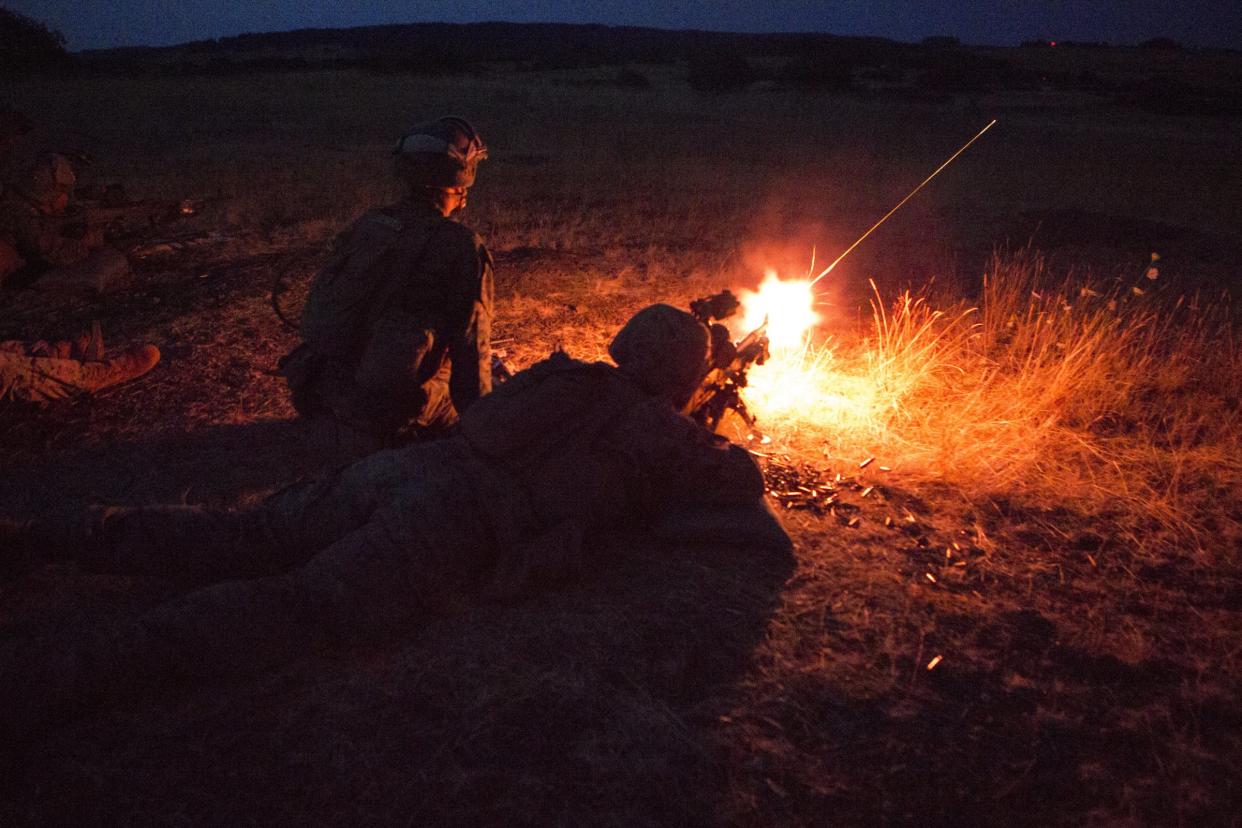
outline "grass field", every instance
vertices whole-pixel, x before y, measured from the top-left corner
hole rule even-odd
[[[1230,824],[1242,806],[1242,649],[1241,352],[1231,305],[1242,264],[1242,140],[1228,120],[1162,118],[1075,93],[1010,93],[949,101],[865,94],[815,95],[761,87],[730,95],[695,94],[676,66],[644,67],[651,89],[613,88],[604,70],[425,78],[332,71],[218,78],[70,78],[13,84],[12,102],[36,117],[49,144],[89,151],[99,180],[123,179],[134,196],[211,199],[204,213],[140,249],[132,281],[104,298],[71,298],[30,291],[2,295],[0,338],[58,336],[100,318],[114,342],[155,341],[166,358],[152,375],[89,400],[46,411],[0,411],[0,514],[29,515],[55,502],[246,504],[321,465],[305,452],[280,381],[266,373],[297,340],[272,314],[268,292],[281,275],[284,307],[295,312],[335,232],[366,207],[393,196],[385,150],[410,121],[451,112],[473,119],[492,147],[466,217],[497,257],[498,335],[520,367],[562,342],[576,356],[599,359],[616,327],[641,305],[757,286],[767,266],[791,278],[833,257],[993,116],[999,125],[821,282],[812,402],[784,410],[763,398],[763,367],[754,372],[765,469],[796,546],[792,562],[728,550],[656,548],[639,537],[601,540],[601,569],[567,588],[512,605],[479,604],[367,651],[311,653],[261,678],[231,677],[90,712],[43,737],[18,764],[3,822],[446,824]],[[174,595],[178,585],[45,568],[0,592],[0,623],[7,638],[114,623]],[[839,491],[835,509],[808,508],[790,489],[828,481]]]

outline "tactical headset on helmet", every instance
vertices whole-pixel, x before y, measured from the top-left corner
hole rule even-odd
[[[487,148],[482,138],[470,123],[460,117],[443,117],[438,120],[415,127],[399,140],[394,152],[397,175],[412,186],[449,189],[473,186],[478,162],[487,157]]]
[[[646,391],[654,396],[666,397],[679,407],[687,402],[707,370],[710,353],[710,337],[707,327],[688,313],[666,304],[655,304],[642,309],[627,322],[609,346],[609,354],[621,369],[632,377]]]

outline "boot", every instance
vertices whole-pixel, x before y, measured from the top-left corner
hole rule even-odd
[[[99,320],[94,320],[89,334],[84,332],[75,337],[71,346],[71,358],[77,359],[81,361],[103,361],[105,348]]]
[[[153,369],[160,359],[160,351],[153,345],[134,346],[117,357],[103,362],[93,363],[88,362],[83,364],[86,391],[95,391],[121,383],[141,376]]]

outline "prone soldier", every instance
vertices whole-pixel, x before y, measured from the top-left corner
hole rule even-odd
[[[608,349],[617,365],[580,362],[560,352],[520,373],[471,406],[449,438],[377,452],[316,482],[294,484],[249,511],[221,511],[189,506],[113,508],[19,524],[0,522],[0,560],[12,573],[53,561],[75,561],[89,571],[195,578],[210,583],[115,629],[0,645],[0,704],[10,728],[33,727],[84,702],[133,693],[152,681],[260,670],[323,639],[348,641],[397,632],[480,591],[511,595],[591,564],[583,538],[612,527],[664,529],[681,540],[738,544],[788,553],[790,540],[763,500],[763,477],[750,454],[681,414],[710,361],[708,329],[689,314],[666,305],[653,305],[633,316]]]

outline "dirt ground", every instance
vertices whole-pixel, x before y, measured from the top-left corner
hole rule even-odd
[[[301,653],[276,672],[169,688],[87,711],[25,745],[4,785],[3,824],[757,825],[900,824],[1235,824],[1242,802],[1242,570],[1236,548],[1134,544],[1097,513],[1013,497],[965,498],[951,480],[922,481],[884,470],[895,458],[804,467],[775,445],[763,461],[773,490],[830,483],[840,495],[833,512],[781,508],[796,547],[790,559],[739,549],[661,547],[638,534],[601,540],[597,568],[572,585],[512,604],[478,604],[365,650]],[[261,94],[234,79],[65,81],[64,89],[17,88],[14,102],[41,113],[53,138],[89,144],[104,168],[153,194],[219,197],[219,209],[136,250],[134,276],[105,297],[62,297],[31,290],[3,294],[0,333],[6,339],[72,332],[99,318],[112,343],[156,341],[165,359],[147,378],[45,411],[0,411],[0,515],[30,515],[53,504],[178,502],[239,506],[320,469],[270,368],[297,341],[269,306],[274,277],[282,276],[281,305],[295,311],[335,229],[385,190],[381,147],[405,116],[381,105],[402,81],[343,73],[272,77]],[[494,147],[467,219],[486,234],[497,258],[498,335],[520,367],[562,341],[576,356],[600,358],[611,333],[634,309],[758,280],[748,267],[756,247],[804,257],[811,240],[849,240],[968,134],[973,113],[956,104],[753,93],[700,100],[653,71],[655,92],[585,90],[556,75],[418,81],[419,109],[477,114]],[[1015,125],[907,216],[841,273],[840,316],[854,314],[868,274],[889,285],[964,278],[993,246],[1035,240],[1060,259],[1128,268],[1158,243],[1189,284],[1236,287],[1241,209],[1236,137],[1227,125],[1100,112],[1074,102],[1036,113],[1026,101],[986,101]],[[166,581],[90,575],[50,566],[2,587],[0,629],[7,640],[105,625],[155,606],[184,587]],[[1220,519],[1242,520],[1236,490],[1220,491]]]

